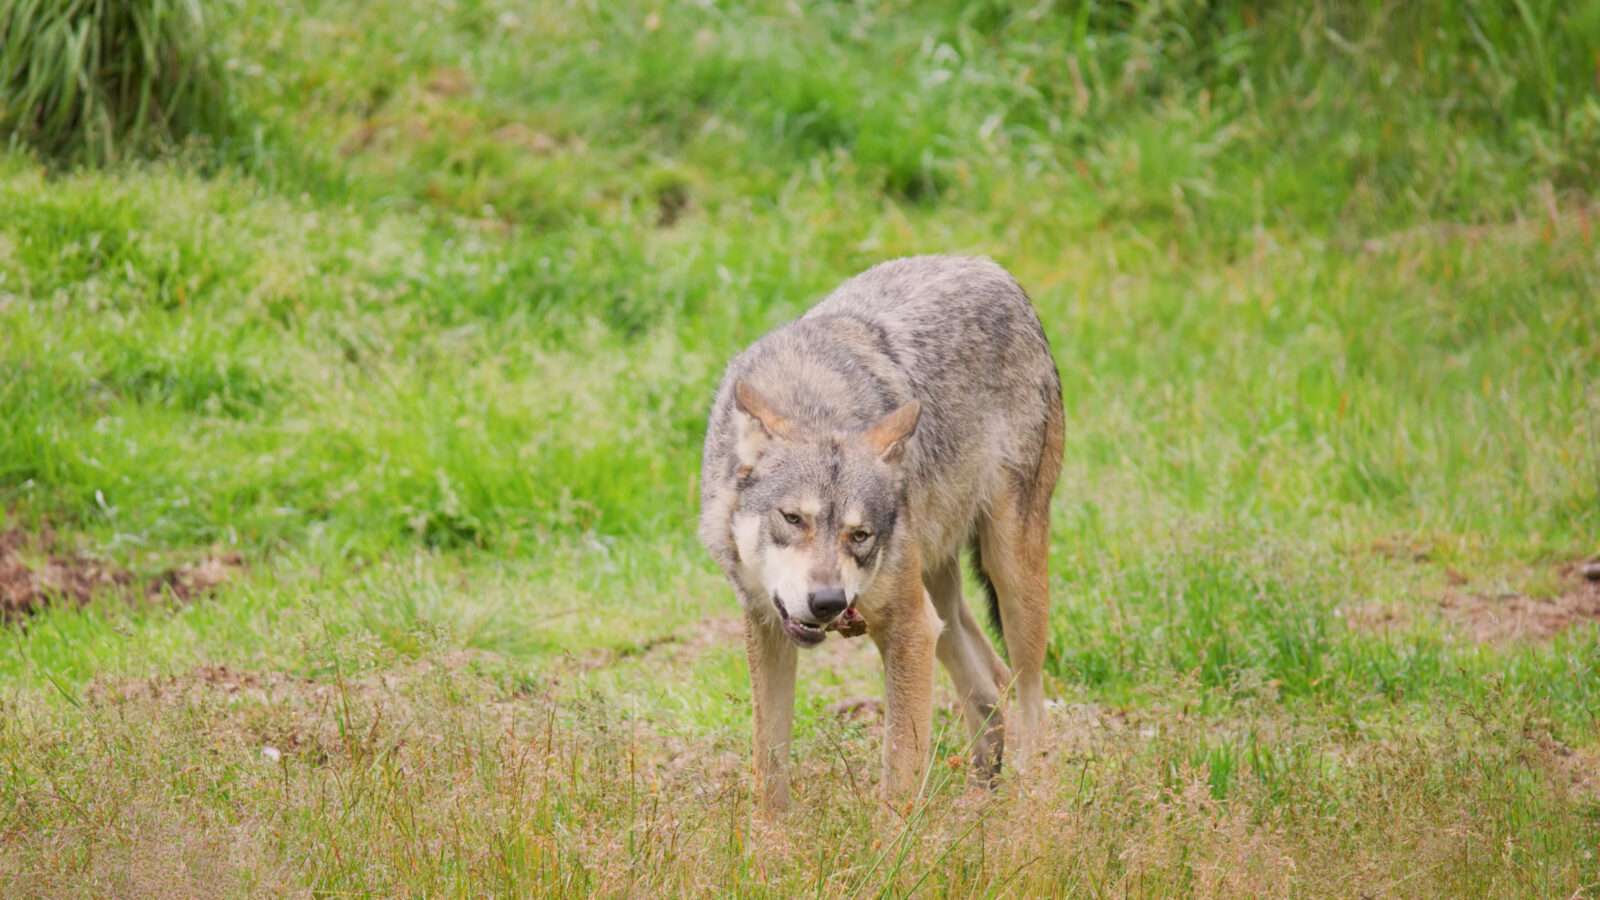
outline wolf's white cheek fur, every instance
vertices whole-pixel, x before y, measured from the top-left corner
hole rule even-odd
[[[790,616],[802,614],[809,618],[807,595],[809,591],[809,580],[808,576],[809,560],[804,553],[793,547],[767,546],[762,553],[762,582],[769,592],[777,595],[779,601]]]
[[[733,516],[731,529],[736,551],[741,565],[754,575],[759,575],[757,564],[761,521],[759,516],[751,514],[737,514]]]
[[[774,615],[766,589],[761,554],[760,538],[761,516],[750,514],[734,514],[731,523],[731,532],[738,559],[740,580],[750,594],[746,599],[751,608],[751,612],[760,617]]]

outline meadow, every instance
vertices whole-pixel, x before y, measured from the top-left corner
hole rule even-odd
[[[13,140],[0,154],[0,592],[0,759],[0,896],[374,895],[1594,896],[1600,889],[1600,585],[1583,574],[1600,545],[1600,4],[1556,2],[855,2],[811,3],[233,0],[204,6],[229,114],[165,152],[84,165]],[[1012,270],[1034,299],[1061,368],[1067,417],[1065,466],[1053,507],[1050,759],[990,793],[965,784],[960,723],[941,672],[934,765],[921,803],[906,815],[877,802],[879,667],[869,642],[833,639],[801,661],[794,812],[771,824],[753,816],[747,683],[737,605],[694,537],[703,418],[727,358],[875,261],[927,251],[987,254]]]

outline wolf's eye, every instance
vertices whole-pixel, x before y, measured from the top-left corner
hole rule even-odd
[[[856,544],[863,544],[872,537],[871,533],[863,529],[857,529],[851,533],[850,540]]]
[[[781,512],[782,517],[788,524],[796,526],[800,525],[802,520],[800,515],[789,512]]]

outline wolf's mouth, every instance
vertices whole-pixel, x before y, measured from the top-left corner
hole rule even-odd
[[[808,647],[817,645],[825,640],[826,635],[823,627],[804,623],[790,617],[778,596],[773,593],[772,600],[779,614],[782,627],[785,633],[798,645]]]
[[[784,630],[793,641],[803,646],[814,646],[824,641],[825,633],[823,629],[798,622],[791,619],[783,622]]]

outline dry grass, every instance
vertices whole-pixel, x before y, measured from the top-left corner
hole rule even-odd
[[[744,748],[674,735],[670,726],[561,688],[508,685],[491,654],[455,654],[368,678],[319,681],[208,665],[177,676],[95,683],[70,708],[13,696],[5,700],[0,760],[8,774],[0,808],[0,883],[6,895],[218,896],[320,893],[696,895],[912,893],[1011,895],[1416,896],[1471,893],[1571,895],[1593,876],[1592,846],[1580,846],[1573,819],[1594,806],[1594,784],[1573,766],[1574,753],[1536,729],[1510,733],[1467,720],[1440,734],[1388,726],[1355,733],[1266,711],[1223,723],[1173,709],[1129,713],[1078,704],[1053,711],[1057,753],[994,794],[964,788],[956,760],[935,769],[929,802],[904,819],[873,801],[876,742],[867,729],[840,723],[807,738],[798,753],[797,812],[770,826],[752,818]],[[1223,757],[1194,758],[1193,747],[1236,747],[1244,734],[1255,751],[1218,790]],[[1530,802],[1544,821],[1517,821],[1516,805]]]

